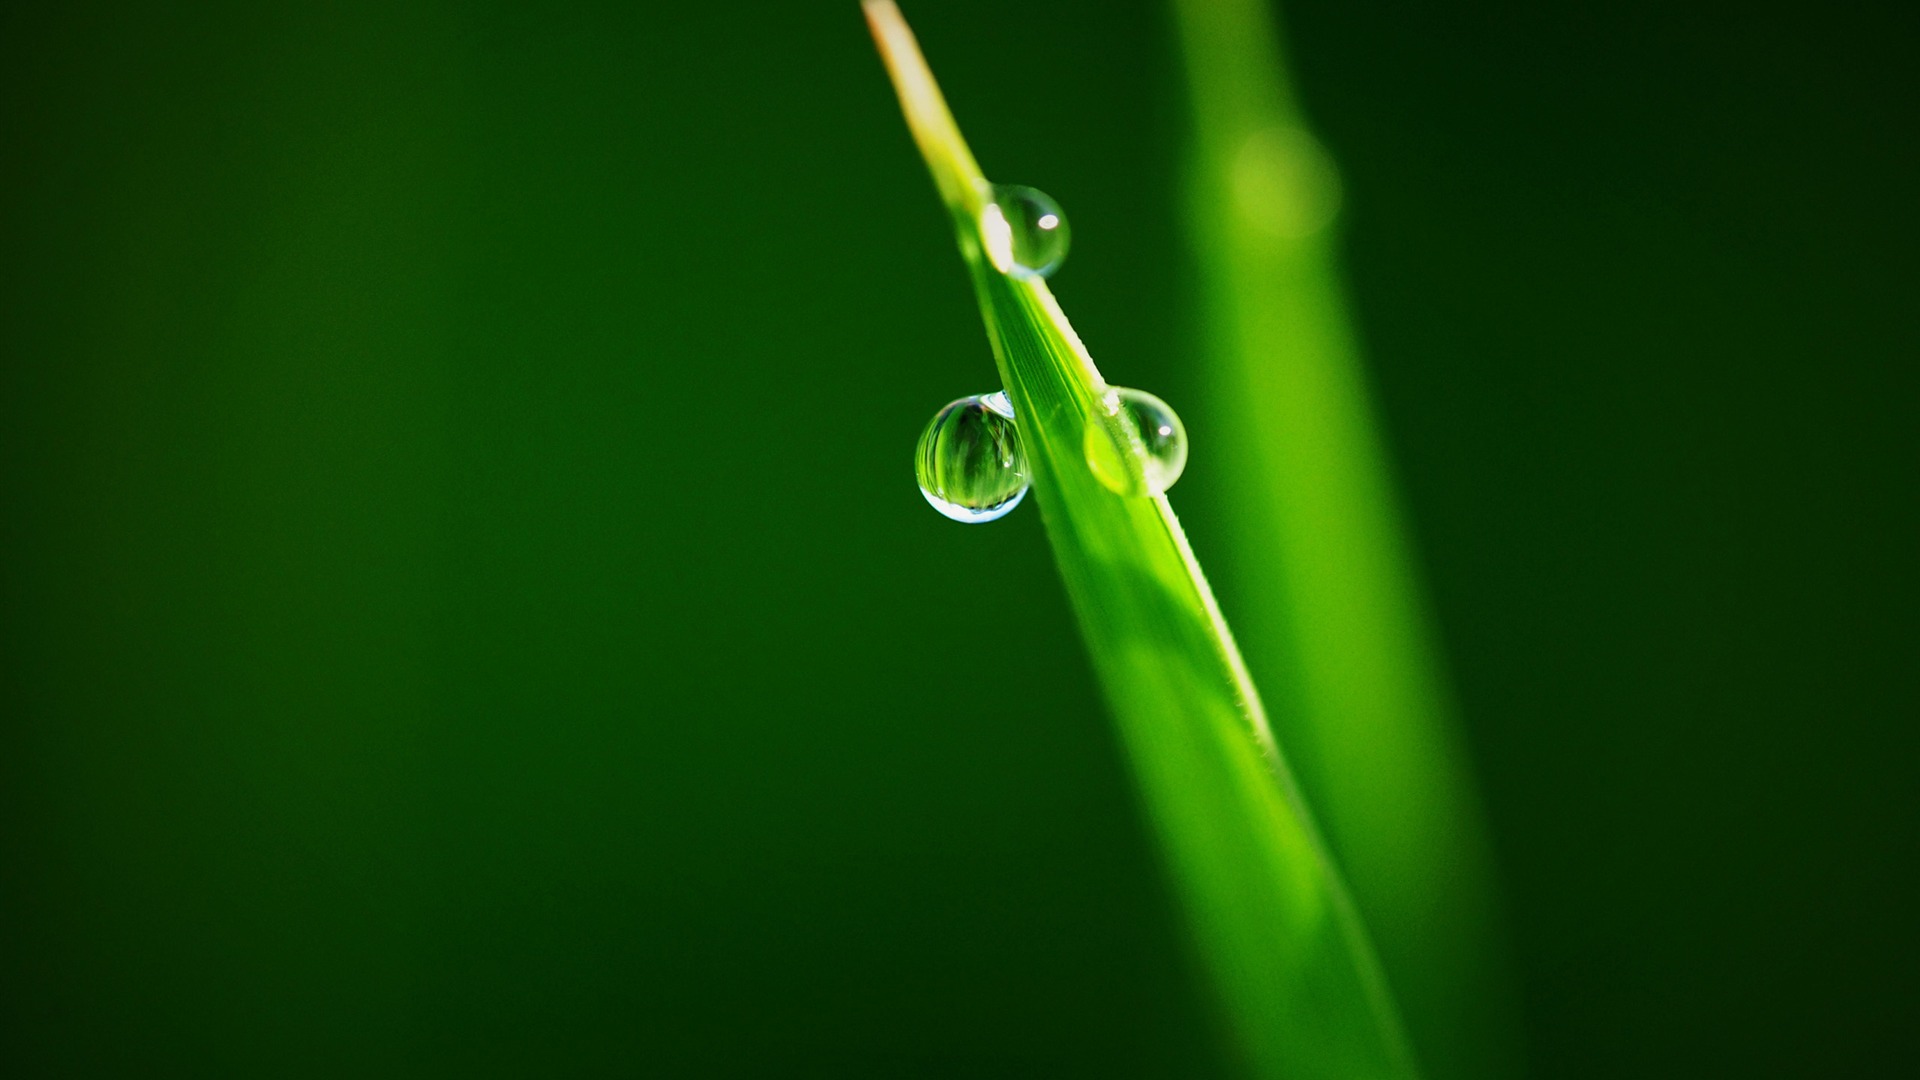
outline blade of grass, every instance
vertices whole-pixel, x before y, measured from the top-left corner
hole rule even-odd
[[[1032,485],[1061,573],[1199,948],[1240,1053],[1256,1076],[1294,1079],[1414,1076],[1414,1069],[1365,933],[1292,783],[1237,649],[1167,499],[1117,497],[1094,479],[1083,459],[1083,432],[1107,386],[1044,281],[1010,279],[984,257],[980,220],[991,195],[911,34],[891,0],[865,0],[866,14],[918,145],[949,210],[1029,460]]]
[[[1246,602],[1239,616],[1253,666],[1275,690],[1274,720],[1375,940],[1406,1016],[1414,1048],[1436,1077],[1496,1077],[1517,1071],[1484,834],[1426,628],[1334,263],[1334,218],[1340,191],[1331,163],[1306,131],[1289,85],[1265,0],[1174,0],[1195,120],[1188,204],[1207,308],[1210,429],[1219,454],[1244,466],[1229,482],[1228,579]]]

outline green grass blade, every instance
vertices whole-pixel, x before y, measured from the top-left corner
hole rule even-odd
[[[866,0],[865,9],[914,135],[953,218],[1005,389],[1013,402],[1037,501],[1068,592],[1203,957],[1240,1051],[1256,1075],[1292,1080],[1413,1076],[1396,1017],[1358,918],[1290,780],[1240,656],[1166,497],[1123,499],[1095,480],[1083,459],[1083,432],[1107,386],[1044,282],[1008,278],[985,258],[979,221],[990,191],[892,0]]]
[[[1340,198],[1337,174],[1304,125],[1289,88],[1265,0],[1175,0],[1194,115],[1189,214],[1206,291],[1211,429],[1216,452],[1244,466],[1232,485],[1226,552],[1251,665],[1270,683],[1276,726],[1376,942],[1422,1061],[1437,1077],[1493,1077],[1514,1072],[1517,1060],[1493,917],[1494,899],[1484,834],[1431,648],[1334,263],[1334,221]]]

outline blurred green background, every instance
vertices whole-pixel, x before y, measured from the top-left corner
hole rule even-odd
[[[0,17],[0,484],[0,1041],[12,1075],[424,1075],[1215,1076],[1229,1071],[1034,513],[971,529],[937,517],[914,490],[908,457],[927,416],[994,377],[963,267],[852,0],[795,4],[9,5]],[[1541,1077],[1886,1075],[1909,1057],[1915,1007],[1915,401],[1920,16],[1910,7],[1294,3],[1284,13],[1302,98],[1345,174],[1347,276],[1503,867],[1532,1073]],[[1193,271],[1177,222],[1184,116],[1169,15],[1154,2],[923,3],[906,7],[987,172],[1054,193],[1072,214],[1076,251],[1054,286],[1108,375],[1181,405],[1195,449],[1175,502],[1205,563],[1225,515],[1193,358]]]

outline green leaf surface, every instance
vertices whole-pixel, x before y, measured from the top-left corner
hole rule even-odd
[[[1224,544],[1251,664],[1271,684],[1275,724],[1371,930],[1423,1064],[1438,1078],[1511,1076],[1518,1068],[1486,840],[1427,626],[1335,261],[1340,182],[1332,161],[1307,129],[1288,83],[1266,0],[1174,0],[1194,118],[1188,211],[1205,298],[1208,401],[1217,451],[1242,466],[1231,482]]]
[[[1408,1077],[1415,1073],[1367,937],[1293,784],[1237,648],[1167,498],[1116,496],[1093,477],[1083,457],[1087,425],[1104,423],[1107,385],[1044,282],[1001,274],[986,255],[980,222],[992,190],[968,150],[909,30],[891,0],[866,0],[865,9],[913,134],[948,208],[973,281],[1002,382],[1012,401],[1031,472],[1033,491],[1076,615],[1236,1048],[1253,1075],[1293,1079]]]

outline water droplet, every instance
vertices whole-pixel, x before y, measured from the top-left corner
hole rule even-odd
[[[1048,277],[1057,269],[1066,258],[1070,237],[1070,229],[1063,211],[1055,200],[1034,188],[1015,185],[995,185],[992,190],[993,201],[983,210],[981,224],[983,241],[989,258],[997,269],[1016,278]]]
[[[915,463],[919,487],[930,505],[951,520],[970,523],[994,521],[1012,510],[1024,498],[1029,486],[1027,464],[1014,420],[1013,407],[1003,391],[955,400],[936,413],[922,434],[916,448]]]
[[[1133,497],[1161,495],[1177,481],[1185,468],[1188,454],[1187,434],[1177,414],[1162,399],[1143,391],[1122,387],[1110,387],[1100,402],[1104,414],[1085,425],[1084,450],[1088,466],[1103,485],[1118,494]]]

